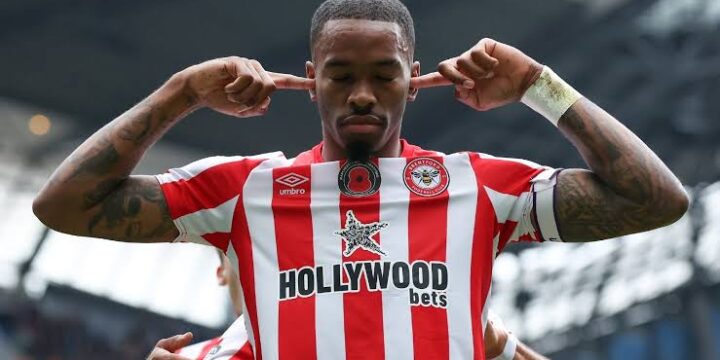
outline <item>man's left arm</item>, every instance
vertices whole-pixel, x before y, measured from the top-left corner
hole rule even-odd
[[[564,241],[589,241],[608,238],[649,230],[671,224],[680,218],[688,208],[689,200],[680,182],[651,149],[633,133],[605,111],[587,99],[581,97],[559,118],[558,127],[579,151],[590,170],[570,169],[561,172],[558,176],[555,207],[559,230]]]
[[[440,62],[437,72],[410,79],[412,88],[454,85],[456,99],[479,111],[485,111],[521,100],[555,124],[578,150],[590,169],[568,169],[561,172],[557,180],[555,202],[556,221],[563,241],[588,241],[604,239],[648,230],[670,224],[682,217],[689,205],[688,197],[680,182],[655,154],[633,133],[605,111],[579,94],[550,70],[515,48],[491,39],[483,39],[462,55]]]

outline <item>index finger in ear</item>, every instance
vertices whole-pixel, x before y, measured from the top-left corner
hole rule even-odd
[[[261,90],[255,95],[255,100],[252,104],[253,106],[258,104],[266,99],[272,92],[276,90],[277,86],[271,77],[268,73],[262,66],[258,61],[254,61],[250,63],[255,69],[260,76],[262,80],[263,85]]]
[[[310,90],[315,88],[315,80],[313,79],[305,78],[287,74],[280,73],[268,72],[268,73],[278,89],[305,90]]]
[[[438,72],[431,73],[416,77],[410,77],[410,87],[419,89],[426,88],[452,85],[453,83]]]

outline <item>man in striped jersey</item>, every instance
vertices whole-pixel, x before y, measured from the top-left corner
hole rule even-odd
[[[220,261],[220,264],[216,270],[216,277],[220,286],[227,286],[233,311],[237,318],[229,328],[219,337],[188,346],[193,337],[191,333],[187,333],[160,340],[148,356],[147,360],[199,360],[208,359],[217,354],[216,359],[244,360],[254,358],[249,344],[242,314],[243,303],[239,280],[228,259],[221,250],[217,250]]]
[[[593,241],[647,230],[673,223],[685,213],[689,200],[678,179],[645,144],[617,120],[575,90],[552,71],[514,47],[484,38],[465,52],[440,63],[436,72],[420,76],[420,64],[414,60],[414,33],[411,15],[398,0],[327,0],[316,11],[311,24],[311,61],[306,62],[306,78],[266,71],[257,61],[238,57],[210,60],[178,72],[155,92],[91,136],[61,164],[34,201],[33,210],[43,223],[62,232],[131,242],[190,241],[214,246],[226,252],[239,273],[245,301],[249,338],[257,359],[318,358],[325,359],[484,358],[483,338],[493,259],[512,241]],[[522,160],[499,158],[475,152],[447,154],[418,148],[399,137],[405,106],[416,97],[419,89],[432,86],[452,86],[456,100],[480,112],[521,101],[555,125],[581,154],[589,169],[553,169]],[[256,156],[212,157],[157,176],[130,175],[143,153],[174,124],[198,108],[206,107],[237,117],[259,116],[267,112],[274,90],[306,90],[317,104],[322,126],[322,143],[292,159],[279,152]]]

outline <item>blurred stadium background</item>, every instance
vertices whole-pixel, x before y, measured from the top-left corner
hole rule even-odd
[[[177,70],[205,59],[235,54],[259,59],[267,69],[301,75],[307,58],[309,21],[318,1],[137,1],[105,2],[93,1],[5,0],[0,3],[0,265],[0,359],[142,359],[158,339],[191,329],[199,340],[218,335],[232,317],[225,290],[216,286],[214,276],[217,258],[210,249],[192,245],[130,245],[71,237],[48,230],[33,216],[30,206],[35,193],[56,165],[87,136],[153,90]],[[720,0],[643,0],[443,1],[415,0],[406,2],[417,22],[417,55],[427,73],[441,60],[458,54],[486,35],[516,46],[551,67],[583,93],[610,111],[649,144],[681,179],[694,199],[689,213],[675,225],[651,232],[592,244],[514,245],[496,260],[492,306],[519,337],[553,359],[611,360],[638,359],[720,359],[720,134]],[[520,104],[479,114],[454,101],[448,89],[423,91],[406,113],[404,136],[424,147],[446,151],[475,150],[503,156],[521,157],[556,167],[583,166],[580,158],[558,131]],[[280,149],[290,156],[319,142],[319,121],[313,104],[303,94],[276,93],[270,113],[262,119],[237,120],[202,110],[181,122],[145,157],[137,173],[155,173],[212,154],[251,154]]]

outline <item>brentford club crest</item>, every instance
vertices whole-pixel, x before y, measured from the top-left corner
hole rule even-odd
[[[438,195],[445,191],[449,183],[449,177],[447,169],[439,162],[431,158],[417,158],[410,161],[405,167],[403,173],[404,183],[409,190],[418,195],[426,197],[430,197]]]
[[[377,192],[381,183],[381,179],[379,170],[375,164],[371,162],[347,162],[340,170],[338,177],[338,185],[342,193],[348,196],[355,197],[371,196]]]

